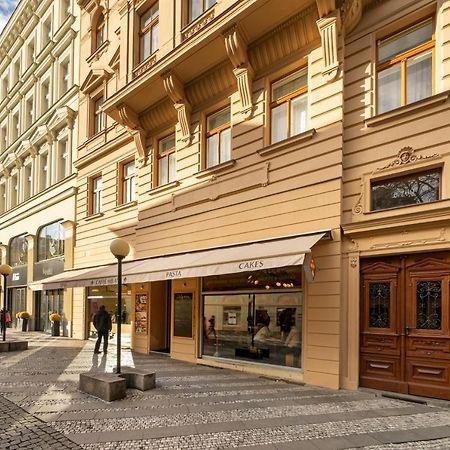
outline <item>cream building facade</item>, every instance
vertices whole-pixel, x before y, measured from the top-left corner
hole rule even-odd
[[[78,108],[79,12],[77,4],[71,0],[41,1],[25,0],[20,2],[0,36],[0,236],[2,263],[8,263],[14,268],[8,284],[8,306],[13,318],[13,325],[17,325],[16,312],[26,311],[31,314],[30,330],[50,331],[49,312],[56,311],[61,314],[61,333],[70,336],[72,332],[72,290],[32,291],[28,286],[31,282],[42,279],[72,267],[74,242],[76,177],[72,164],[76,157]]]
[[[450,399],[450,346],[448,214],[449,56],[449,0],[332,1],[194,0],[120,2],[80,1],[80,93],[77,156],[77,237],[74,252],[74,269],[39,283],[40,289],[74,288],[73,337],[95,337],[91,319],[101,304],[117,317],[115,258],[109,253],[109,243],[118,236],[129,242],[132,250],[124,262],[123,330],[136,352],[163,351],[176,358],[338,388],[369,387]]]

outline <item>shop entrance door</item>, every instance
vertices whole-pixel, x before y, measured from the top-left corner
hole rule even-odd
[[[449,310],[450,254],[429,254],[361,261],[361,326],[360,349],[360,386],[438,398],[450,399],[450,345]]]

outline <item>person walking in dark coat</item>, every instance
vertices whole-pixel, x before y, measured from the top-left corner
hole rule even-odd
[[[107,353],[109,332],[111,331],[112,327],[112,323],[111,318],[109,314],[106,310],[104,305],[101,305],[98,312],[94,315],[93,322],[94,326],[97,330],[98,338],[95,345],[94,353],[99,355],[100,351],[99,350],[102,338],[103,338],[103,353],[105,354]]]

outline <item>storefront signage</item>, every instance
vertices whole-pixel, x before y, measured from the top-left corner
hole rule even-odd
[[[135,299],[135,333],[147,334],[147,326],[148,320],[147,316],[148,308],[148,294],[136,294]]]
[[[251,261],[248,261],[239,263],[239,266],[238,266],[240,270],[246,270],[244,271],[250,270],[261,269],[265,266],[264,265],[263,261],[259,260],[255,260]]]
[[[93,280],[90,281],[90,286],[99,286],[116,285],[119,278],[115,277],[110,277],[108,278],[101,278]],[[127,279],[123,277],[121,282],[125,283]]]
[[[304,265],[303,265],[306,278],[308,282],[313,282],[315,278],[316,274],[316,264],[314,259],[310,253],[308,254],[307,254],[305,258]]]
[[[192,328],[193,295],[193,293],[174,293],[174,336],[181,337],[187,337],[192,338],[193,333]]]
[[[175,270],[171,271],[167,271],[166,273],[166,277],[164,278],[169,279],[180,278],[182,277],[182,273],[181,270]]]
[[[24,265],[20,266],[16,266],[12,268],[12,273],[10,278],[8,281],[8,285],[12,287],[17,286],[22,286],[27,284],[27,265]]]
[[[47,278],[54,275],[64,272],[64,262],[63,258],[55,258],[55,259],[40,261],[35,263],[33,269],[34,279],[35,281]]]

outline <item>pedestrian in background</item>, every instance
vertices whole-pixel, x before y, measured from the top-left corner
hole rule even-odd
[[[103,353],[106,354],[108,346],[108,339],[109,333],[112,329],[112,322],[111,317],[106,310],[104,305],[101,305],[98,312],[94,316],[93,320],[93,324],[97,331],[98,338],[95,345],[94,354],[98,354],[100,353],[99,349],[103,337]]]

